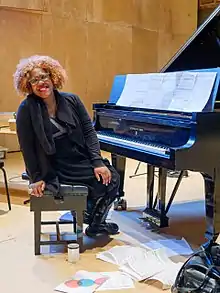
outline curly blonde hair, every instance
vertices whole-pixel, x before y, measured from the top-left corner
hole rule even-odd
[[[13,76],[14,78],[14,86],[19,95],[24,95],[29,94],[32,92],[31,87],[29,83],[30,72],[35,68],[40,68],[44,70],[50,74],[50,77],[55,89],[62,89],[67,79],[66,71],[65,70],[58,61],[48,56],[35,55],[33,56],[28,57],[30,58],[21,59],[18,64],[16,68],[16,71]]]

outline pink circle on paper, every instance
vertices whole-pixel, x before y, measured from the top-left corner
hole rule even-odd
[[[95,280],[95,284],[100,285],[104,283],[107,279],[108,278],[103,277],[101,278],[99,278]]]
[[[78,281],[76,280],[69,280],[64,283],[67,287],[71,288],[75,288],[79,287]]]

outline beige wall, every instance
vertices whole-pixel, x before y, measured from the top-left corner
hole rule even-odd
[[[107,102],[114,75],[126,73],[158,71],[171,57],[192,33],[197,27],[197,0],[0,0],[0,111],[15,111],[21,99],[17,98],[12,85],[12,75],[19,59],[34,54],[47,54],[58,59],[66,68],[70,79],[65,89],[79,94],[90,111],[93,102]]]

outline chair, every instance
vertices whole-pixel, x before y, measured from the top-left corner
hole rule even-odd
[[[4,165],[4,161],[0,160],[0,169],[2,170],[4,178],[4,181],[6,193],[8,205],[9,210],[11,210],[11,206],[10,195],[8,186],[7,177],[6,170],[5,172]]]
[[[66,244],[76,242],[79,244],[80,253],[83,251],[83,216],[87,206],[88,188],[84,186],[74,185],[63,185],[61,184],[60,188],[59,197],[55,197],[53,193],[47,190],[44,191],[44,195],[41,197],[36,197],[31,195],[29,199],[24,202],[24,204],[30,203],[30,211],[34,212],[34,235],[35,251],[35,255],[40,255],[40,249],[41,245],[55,245]],[[66,211],[71,210],[72,217],[73,219],[69,221],[62,220],[54,221],[41,221],[41,213],[49,211]],[[56,240],[41,241],[41,225],[56,225]],[[61,240],[60,230],[59,225],[63,224],[73,224],[73,230],[76,235],[76,240]],[[29,180],[28,176],[25,172],[21,175],[23,180]]]
[[[61,185],[59,198],[55,198],[53,194],[49,191],[45,191],[43,197],[30,196],[30,210],[34,212],[34,233],[35,251],[35,255],[40,255],[40,245],[53,245],[66,244],[76,242],[79,244],[80,253],[83,251],[83,216],[86,209],[88,192],[88,188],[84,186]],[[41,213],[47,211],[64,211],[66,210],[71,211],[73,217],[73,221],[41,221]],[[52,225],[56,224],[57,240],[41,241],[41,225]],[[61,224],[73,224],[73,229],[76,234],[77,240],[61,240],[59,226]]]

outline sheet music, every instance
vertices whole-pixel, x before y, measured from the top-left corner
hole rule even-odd
[[[164,110],[168,110],[188,112],[199,112],[203,110],[209,99],[212,91],[217,72],[197,72],[181,71],[183,72],[160,73],[138,74],[128,74],[126,80],[125,85],[122,93],[116,104],[122,106],[146,108]]]

